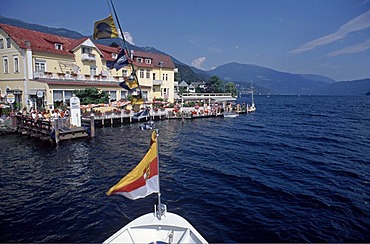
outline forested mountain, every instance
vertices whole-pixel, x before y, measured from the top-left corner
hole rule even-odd
[[[370,78],[366,78],[368,79],[355,80],[351,81],[341,81],[330,84],[322,88],[315,91],[315,94],[320,95],[366,95],[369,91],[370,93]]]

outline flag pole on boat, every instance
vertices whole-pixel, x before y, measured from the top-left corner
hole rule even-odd
[[[157,210],[158,212],[157,217],[160,221],[162,216],[166,210],[165,207],[166,209],[165,205],[162,205],[161,200],[160,182],[160,178],[159,167],[160,169],[159,162],[159,145],[158,141],[159,133],[159,129],[155,129],[156,133],[157,152],[157,158],[158,176],[158,201]]]

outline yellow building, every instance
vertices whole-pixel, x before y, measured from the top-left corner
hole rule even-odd
[[[63,104],[67,106],[74,90],[89,87],[94,87],[109,93],[111,101],[118,100],[126,97],[127,91],[120,87],[119,83],[123,81],[123,77],[132,74],[131,65],[118,70],[108,68],[115,61],[120,49],[93,43],[90,38],[73,39],[49,34],[8,25],[0,24],[0,99],[6,100],[7,94],[14,94],[16,107],[31,107],[50,109]],[[139,51],[131,51],[131,57],[145,99],[149,102],[156,98],[161,98],[170,102],[174,101],[175,86],[174,77],[177,70],[170,57],[166,55],[150,53]]]

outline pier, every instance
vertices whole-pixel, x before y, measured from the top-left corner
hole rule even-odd
[[[90,138],[95,136],[95,129],[92,117],[90,121],[84,120],[81,127],[70,126],[69,122],[69,118],[59,118],[52,121],[43,119],[38,119],[36,120],[28,116],[17,115],[12,118],[16,121],[17,132],[23,135],[40,139],[42,141],[51,142],[49,143],[57,144],[62,141],[73,139],[82,138]]]

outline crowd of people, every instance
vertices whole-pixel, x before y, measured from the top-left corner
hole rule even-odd
[[[36,121],[36,120],[41,119],[50,121],[54,121],[55,119],[62,118],[68,118],[69,116],[69,110],[65,109],[64,110],[56,108],[56,109],[50,111],[45,109],[41,110],[33,108],[31,108],[28,112],[26,108],[23,108],[22,112],[20,113],[24,116],[30,117],[31,118]]]

